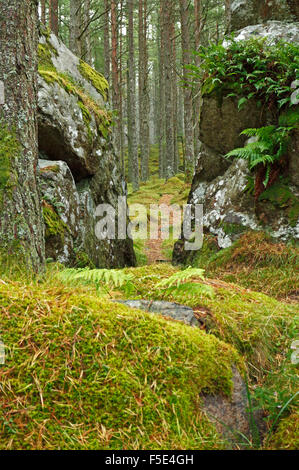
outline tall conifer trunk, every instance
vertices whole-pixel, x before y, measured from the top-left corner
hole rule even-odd
[[[19,263],[23,258],[27,265],[37,271],[41,268],[44,262],[44,226],[37,182],[38,140],[37,135],[37,57],[38,35],[38,17],[37,2],[33,0],[0,0],[0,80],[4,83],[5,95],[0,102],[0,247],[2,254],[15,257]]]

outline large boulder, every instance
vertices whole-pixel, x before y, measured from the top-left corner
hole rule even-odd
[[[126,198],[126,184],[120,170],[119,160],[112,145],[111,114],[107,103],[108,85],[104,77],[74,55],[66,47],[55,35],[45,32],[40,38],[39,51],[39,79],[38,104],[39,149],[41,158],[39,166],[39,176],[46,230],[46,251],[48,257],[69,265],[105,267],[113,268],[136,264],[132,240],[99,240],[96,231],[96,207],[101,204],[108,204],[114,208],[117,214],[119,197]]]
[[[220,93],[216,90],[209,93],[203,92],[200,116],[200,132],[201,148],[188,202],[192,204],[203,204],[204,208],[203,224],[205,233],[216,235],[220,249],[228,247],[247,230],[265,230],[275,238],[282,241],[299,240],[299,131],[294,133],[289,146],[288,157],[289,166],[282,171],[281,177],[255,201],[253,193],[253,175],[249,170],[246,161],[240,160],[228,161],[224,157],[228,152],[245,144],[247,136],[240,136],[240,132],[247,128],[256,128],[277,123],[278,109],[268,107],[252,99],[240,107],[240,96],[230,96],[230,91]],[[247,27],[237,33],[236,38],[241,41],[255,35],[268,38],[268,43],[282,39],[292,42],[299,42],[299,23],[287,23],[272,21],[266,23]],[[180,240],[175,247],[173,258],[174,262],[181,263],[189,259],[188,254],[184,252],[184,240]]]
[[[240,97],[223,96],[220,101],[217,94],[214,91],[213,93],[204,95],[202,102],[200,116],[200,139],[203,144],[219,154],[224,155],[235,148],[243,146],[246,140],[246,136],[240,136],[240,133],[246,128],[256,128],[271,122],[271,115],[259,107],[254,99],[249,101],[240,108],[238,104]]]
[[[296,0],[233,0],[231,7],[232,16],[231,27],[233,31],[243,28],[249,25],[255,25],[269,20],[290,21],[295,21],[299,20],[299,8]]]
[[[228,248],[243,233],[249,230],[267,230],[274,238],[286,241],[293,238],[299,240],[299,188],[286,186],[283,182],[278,182],[261,196],[259,203],[256,206],[251,192],[247,190],[250,173],[246,160],[236,160],[226,172],[209,183],[205,182],[198,184],[191,194],[189,200],[189,204],[204,204],[204,217],[203,222],[205,230],[217,236],[219,248]]]
[[[269,44],[274,44],[281,40],[284,40],[291,43],[299,43],[299,38],[298,23],[286,23],[279,21],[269,21],[264,24],[260,24],[250,25],[238,31],[235,36],[236,41],[246,40],[253,37],[262,38],[266,38],[266,42]],[[224,44],[227,44],[226,40]]]

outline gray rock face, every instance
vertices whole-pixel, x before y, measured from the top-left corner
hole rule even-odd
[[[299,132],[298,130],[295,134],[294,138],[292,141],[289,151],[289,169],[290,179],[292,184],[299,189]]]
[[[290,221],[286,213],[283,208],[274,207],[269,204],[264,204],[258,214],[254,202],[253,196],[245,190],[247,185],[250,174],[248,167],[247,162],[243,160],[236,160],[223,175],[216,178],[211,182],[202,182],[193,191],[189,200],[190,204],[204,204],[204,216],[203,223],[206,230],[217,236],[219,248],[226,248],[231,246],[234,241],[239,238],[241,234],[249,230],[266,230],[275,238],[285,241],[292,239],[299,240],[299,220],[294,224],[290,225]],[[299,192],[295,187],[291,187],[295,196],[299,197]]]
[[[194,179],[192,184],[197,187],[200,182],[210,182],[219,175],[224,173],[228,168],[230,166],[230,162],[221,155],[212,149],[205,145],[206,144],[201,143],[200,150],[198,157],[198,161]]]
[[[299,20],[299,9],[296,0],[234,0],[231,5],[232,15],[232,30],[235,31],[241,28],[243,28],[249,25],[255,25],[269,20],[290,21],[295,21]]]
[[[117,212],[119,196],[126,200],[126,185],[119,166],[119,160],[114,150],[111,131],[108,118],[102,126],[98,116],[107,116],[105,93],[101,93],[80,71],[81,64],[78,58],[72,54],[60,40],[52,34],[48,37],[41,36],[40,44],[47,52],[46,58],[50,57],[52,65],[49,72],[47,67],[40,69],[38,99],[39,148],[42,159],[39,164],[40,174],[40,188],[42,193],[47,240],[46,247],[47,256],[66,264],[82,267],[86,265],[100,267],[117,268],[136,263],[132,240],[99,240],[96,235],[95,227],[99,220],[96,216],[96,209],[99,204],[110,204]],[[98,80],[103,81],[103,91],[106,87],[105,78],[93,72]]]
[[[286,23],[279,21],[269,21],[265,24],[261,24],[251,25],[246,27],[240,31],[236,33],[235,39],[236,41],[247,40],[254,37],[266,38],[268,44],[274,44],[281,40],[284,40],[291,43],[299,43],[299,36],[298,23]]]
[[[39,79],[38,102],[39,112],[38,116],[39,138],[39,148],[49,159],[65,161],[69,166],[76,181],[79,181],[89,176],[93,176],[97,171],[102,153],[101,137],[96,120],[96,115],[88,111],[77,94],[71,92],[67,86],[63,86],[63,81],[53,80],[45,74],[40,74]],[[56,72],[68,77],[88,96],[104,111],[106,105],[103,97],[96,89],[80,72],[80,60],[52,33],[47,40],[43,35],[40,40],[42,46],[46,47],[51,56],[51,61]]]
[[[246,162],[241,160],[235,160],[231,163],[223,158],[226,153],[245,144],[246,136],[240,136],[240,132],[247,128],[256,128],[277,123],[278,110],[266,111],[258,107],[254,100],[245,104],[244,108],[238,109],[238,97],[225,97],[220,101],[216,93],[202,96],[202,103],[200,121],[200,138],[202,145],[200,154],[188,201],[189,204],[204,204],[204,216],[203,221],[204,231],[216,235],[219,248],[227,248],[245,232],[249,230],[264,230],[278,240],[287,241],[292,239],[299,240],[299,143],[298,131],[294,135],[289,146],[289,168],[283,176],[288,178],[288,183],[277,182],[268,193],[264,193],[256,205],[252,192],[248,191],[248,185],[253,177]],[[267,23],[247,27],[236,35],[238,40],[248,39],[252,35],[267,36],[270,42],[281,38],[294,42],[299,40],[299,23],[285,23],[272,21]],[[173,257],[175,263],[184,263],[190,253],[185,253],[181,239],[175,246]]]
[[[173,320],[181,321],[188,325],[198,327],[199,325],[198,321],[196,318],[192,309],[188,307],[174,303],[161,301],[134,300],[130,300],[126,301],[116,301],[129,307],[144,310],[151,313],[156,313],[160,314],[165,317],[169,317],[175,319]]]
[[[244,107],[238,110],[238,98],[226,97],[225,95],[220,103],[215,93],[203,96],[200,117],[200,141],[213,151],[221,155],[224,155],[235,148],[243,146],[246,140],[246,136],[239,136],[243,129],[259,127],[266,124],[271,120],[271,116],[259,108],[254,100],[249,101]]]
[[[202,397],[203,401],[203,409],[211,420],[215,425],[217,430],[226,440],[239,448],[246,447],[247,443],[243,436],[250,440],[252,437],[252,427],[250,421],[250,416],[248,410],[248,401],[245,383],[237,369],[233,366],[233,391],[231,399],[221,395],[207,395]],[[257,410],[254,414],[254,419],[257,430],[261,435],[266,431],[262,413]]]
[[[74,242],[78,237],[80,229],[79,197],[71,171],[65,162],[59,161],[55,162],[46,160],[39,160],[39,184],[43,202],[43,210],[46,229],[46,257],[54,259],[62,263],[69,263],[73,257],[74,251]]]

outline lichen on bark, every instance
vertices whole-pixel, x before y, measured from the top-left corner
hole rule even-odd
[[[7,254],[18,261],[21,255],[27,265],[37,271],[44,265],[44,228],[39,194],[36,176],[36,168],[38,156],[37,129],[36,113],[37,109],[37,90],[36,86],[37,74],[38,17],[37,12],[37,2],[29,0],[11,0],[7,2],[0,0],[0,79],[5,84],[5,104],[0,106],[0,118],[5,125],[1,124],[1,148],[6,150],[2,156],[1,186],[0,251]]]

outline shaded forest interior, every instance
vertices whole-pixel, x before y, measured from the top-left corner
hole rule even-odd
[[[199,151],[199,114],[200,98],[198,81],[190,81],[187,65],[200,66],[200,57],[195,52],[199,50],[200,46],[220,42],[230,27],[230,1],[225,0],[161,0],[120,1],[108,0],[61,0],[41,0],[40,5],[41,21],[63,40],[75,54],[104,74],[110,85],[111,103],[114,111],[115,131],[115,146],[124,170],[134,189],[138,190],[140,182],[148,181],[150,174],[149,162],[151,146],[155,145],[158,150],[158,171],[160,178],[169,178],[181,171],[185,172],[187,181],[191,181],[197,155]]]

